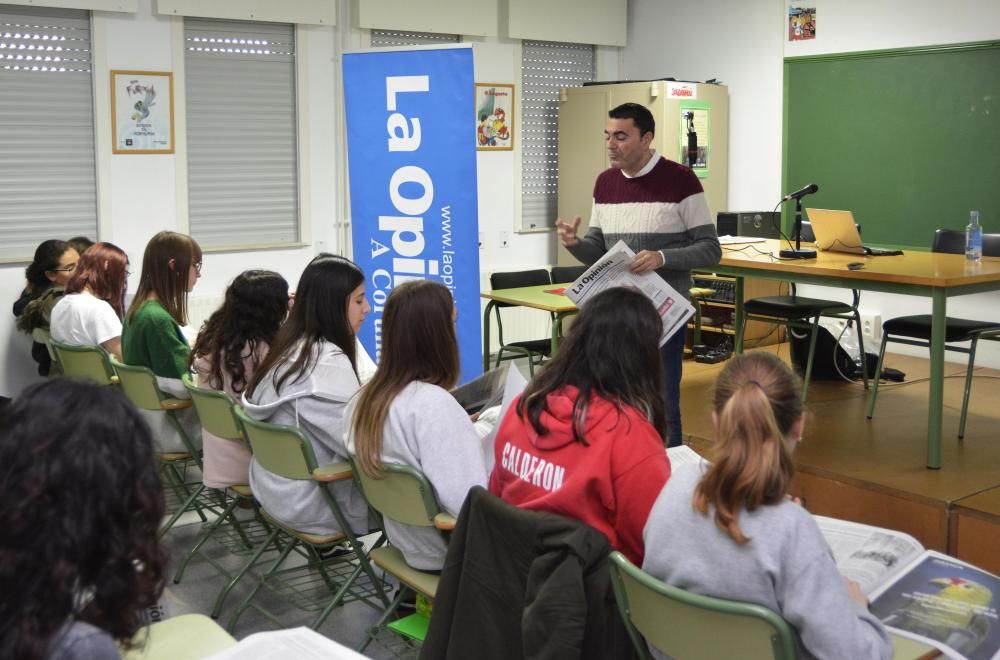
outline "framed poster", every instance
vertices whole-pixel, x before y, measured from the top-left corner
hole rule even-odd
[[[113,125],[113,154],[174,154],[173,97],[173,81],[171,72],[111,70],[111,113]]]
[[[475,83],[476,133],[476,150],[490,151],[513,150],[514,119],[514,84],[481,83]]]

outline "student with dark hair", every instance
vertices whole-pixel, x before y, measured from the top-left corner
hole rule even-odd
[[[441,284],[428,280],[416,280],[395,287],[387,300],[382,320],[382,350],[378,370],[348,407],[347,449],[355,458],[358,468],[377,479],[386,463],[408,465],[421,471],[430,482],[443,509],[457,516],[469,490],[476,485],[485,486],[488,477],[483,445],[467,413],[449,392],[460,378],[460,365],[455,326],[456,311],[451,293]],[[423,570],[441,570],[447,549],[439,532],[431,528],[411,526],[385,519],[385,526],[390,542],[400,550],[409,566]]]
[[[226,392],[239,402],[246,385],[258,368],[288,312],[288,283],[280,274],[266,270],[248,270],[237,276],[227,288],[222,306],[212,314],[202,327],[189,358],[189,364],[197,375],[201,385]],[[213,489],[248,484],[251,453],[243,444],[222,439],[203,431],[204,467],[204,483]]]
[[[658,345],[663,322],[647,296],[631,288],[611,288],[591,298],[582,309],[555,357],[535,376],[500,425],[495,442],[495,463],[489,486],[492,493],[518,507],[576,518],[606,534],[613,548],[620,550],[632,561],[640,564],[644,551],[642,532],[650,509],[671,471],[664,447],[666,428]]]
[[[300,277],[291,311],[271,344],[270,350],[243,391],[243,405],[248,416],[262,421],[299,428],[311,442],[317,461],[322,465],[346,460],[347,454],[344,444],[344,407],[360,386],[357,368],[356,335],[370,309],[365,294],[364,274],[352,261],[323,252],[308,264]],[[327,535],[340,532],[337,521],[313,483],[289,479],[267,471],[254,460],[250,469],[250,483],[255,496],[273,517],[302,532]],[[342,481],[332,485],[332,492],[355,533],[369,532],[367,505],[351,481]]]
[[[113,244],[101,242],[95,244],[81,256],[74,273],[65,288],[65,294],[51,312],[50,332],[53,339],[72,345],[99,345],[117,358],[121,359],[122,318],[124,310],[124,298],[128,274],[129,261],[126,253]]]
[[[36,249],[33,260],[25,269],[26,285],[17,301],[13,305],[13,313],[17,318],[17,329],[29,334],[38,329],[48,330],[51,310],[63,295],[64,287],[74,272],[80,255],[67,241],[53,239],[42,242]],[[33,342],[31,354],[33,358],[38,364],[38,374],[48,376],[51,366],[51,359],[46,346],[39,342]]]
[[[137,292],[126,313],[122,336],[122,353],[124,364],[148,367],[157,378],[159,388],[177,398],[190,398],[180,378],[188,371],[189,345],[181,329],[187,322],[187,307],[188,295],[201,275],[202,255],[200,246],[188,235],[162,230],[151,238],[145,249]],[[186,446],[163,414],[152,412],[144,415],[151,426],[160,451],[167,452],[186,451]],[[189,407],[174,414],[194,444],[201,446],[201,427],[194,409]]]
[[[47,658],[100,660],[120,657],[114,641],[126,644],[143,624],[144,609],[156,602],[162,590],[167,559],[156,534],[165,510],[149,429],[134,409],[116,389],[57,378],[28,388],[13,402],[0,411],[0,465],[4,466],[0,487],[0,524],[4,539],[0,546],[0,657],[27,660]]]
[[[87,250],[96,243],[85,236],[76,236],[69,239],[67,242],[82,256],[86,250]]]
[[[732,358],[717,378],[712,414],[717,440],[710,463],[680,465],[663,490],[650,513],[644,536],[648,551],[642,569],[665,582],[696,593],[759,604],[779,614],[795,628],[806,656],[821,658],[892,658],[892,648],[884,627],[867,610],[868,601],[856,583],[845,580],[838,572],[831,552],[811,515],[788,497],[794,469],[790,452],[802,438],[805,416],[801,400],[801,384],[790,368],[772,353],[754,352]]]

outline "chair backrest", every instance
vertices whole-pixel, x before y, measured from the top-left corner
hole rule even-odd
[[[551,277],[552,283],[571,283],[577,279],[587,270],[586,266],[580,265],[578,266],[553,266],[551,270]]]
[[[74,346],[50,339],[49,344],[62,368],[63,374],[67,377],[88,379],[100,385],[112,384],[115,373],[111,363],[109,354],[98,346]]]
[[[310,480],[318,464],[311,444],[301,431],[294,427],[271,424],[250,418],[239,406],[233,404],[231,410],[242,426],[257,463],[267,471],[289,479]]]
[[[157,386],[156,377],[151,370],[144,366],[132,365],[127,365],[118,361],[114,357],[110,357],[110,361],[117,375],[124,394],[137,408],[156,411],[162,410],[160,402],[168,397]]]
[[[369,506],[385,518],[409,525],[430,527],[434,527],[434,518],[441,510],[430,484],[422,472],[409,466],[392,464],[385,464],[385,474],[379,478],[374,478],[364,473],[352,458],[351,463],[357,485]]]
[[[965,230],[939,229],[935,231],[932,247],[933,252],[960,254],[965,252]],[[983,233],[983,256],[996,257],[1000,256],[1000,234],[991,234]]]
[[[490,275],[490,280],[491,288],[495,290],[500,289],[507,289],[551,284],[549,271],[545,269],[535,269],[531,270],[508,272],[495,272]],[[495,302],[496,308],[515,306],[507,303]]]
[[[51,335],[49,330],[41,327],[37,327],[32,330],[32,338],[34,342],[42,344],[46,347],[49,356],[53,363],[58,363],[58,357],[55,353],[53,348],[50,343],[51,339]]]
[[[228,393],[194,385],[190,376],[186,373],[182,378],[185,387],[190,394],[202,426],[208,432],[220,438],[235,441],[244,441],[243,430],[233,411],[234,402]]]
[[[704,596],[667,585],[644,572],[616,551],[610,555],[612,581],[619,610],[640,655],[649,657],[640,634],[653,646],[677,660],[696,658],[726,658],[792,660],[796,657],[795,633],[788,623],[775,613],[758,605]]]

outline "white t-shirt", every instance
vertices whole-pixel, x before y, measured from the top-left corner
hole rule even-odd
[[[111,305],[87,292],[65,295],[54,307],[51,313],[50,328],[51,337],[57,341],[72,345],[98,345],[120,336],[122,332],[122,324]]]

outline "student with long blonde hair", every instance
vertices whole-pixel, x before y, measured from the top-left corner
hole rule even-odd
[[[376,479],[382,474],[385,464],[403,464],[419,469],[432,484],[441,507],[457,516],[468,491],[475,485],[486,486],[488,476],[483,445],[467,413],[449,392],[461,374],[454,321],[456,312],[451,294],[442,284],[420,279],[397,286],[389,296],[383,315],[381,359],[376,373],[348,406],[347,450],[355,457],[358,468]],[[441,570],[447,549],[440,535],[434,528],[417,527],[386,520],[385,525],[390,542],[400,550],[408,564],[420,570]]]
[[[796,629],[805,657],[832,658],[891,658],[893,652],[886,632],[878,620],[867,611],[868,602],[856,583],[846,581],[839,573],[830,550],[809,512],[788,497],[795,466],[789,453],[801,439],[805,422],[800,382],[788,366],[772,354],[755,351],[729,360],[717,379],[712,412],[717,441],[711,463],[678,465],[653,507],[643,536],[648,550],[642,569],[668,584],[701,594],[759,604],[777,613]]]
[[[178,398],[190,398],[180,378],[188,371],[189,344],[181,329],[188,322],[187,309],[188,295],[201,275],[202,257],[201,247],[190,236],[170,231],[161,231],[152,237],[145,248],[137,292],[125,315],[121,341],[124,364],[148,367],[157,378],[157,384],[163,390]],[[153,428],[159,450],[163,452],[186,451],[186,447],[164,415],[154,412],[144,415]],[[201,446],[201,427],[194,408],[178,411],[176,416],[195,445]]]

